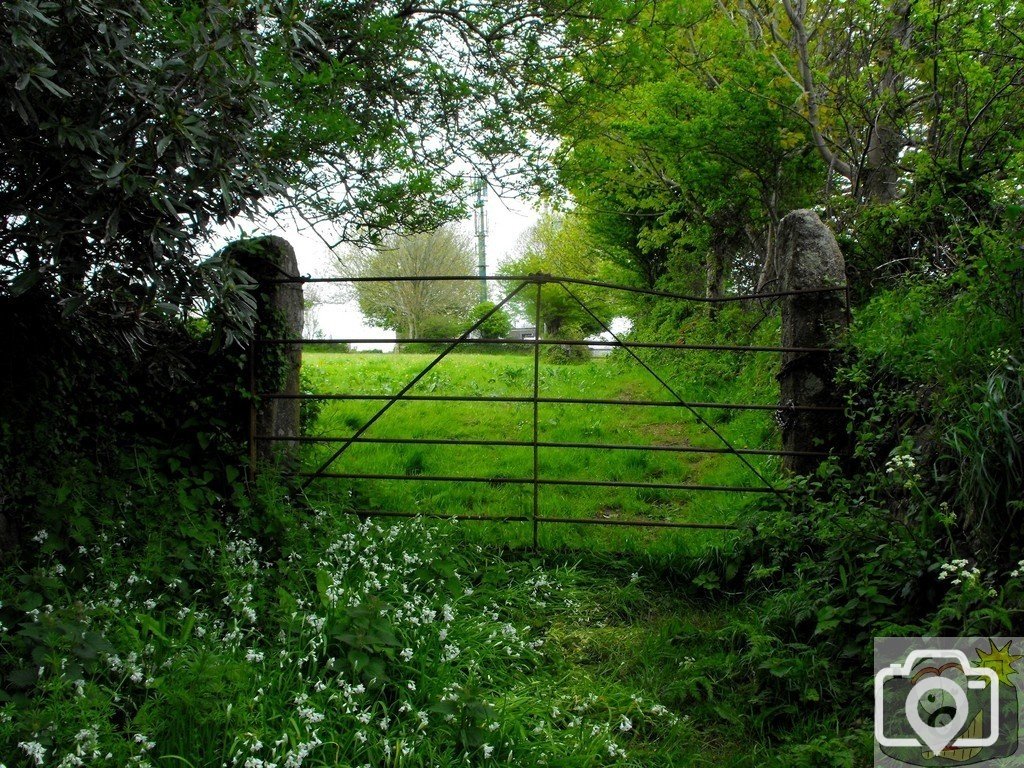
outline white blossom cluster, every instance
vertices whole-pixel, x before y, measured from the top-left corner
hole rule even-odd
[[[940,571],[938,576],[939,580],[945,580],[951,577],[951,584],[958,585],[965,581],[977,583],[981,577],[981,571],[975,566],[970,566],[968,559],[955,559],[940,566]]]
[[[528,682],[545,637],[516,619],[516,610],[488,593],[475,596],[470,576],[442,574],[432,566],[445,558],[453,545],[445,527],[413,520],[384,526],[368,520],[328,539],[315,558],[296,551],[282,552],[272,561],[256,541],[230,529],[221,545],[200,552],[219,568],[222,580],[194,584],[130,573],[119,579],[103,568],[107,552],[125,543],[123,535],[99,533],[96,544],[79,553],[94,566],[73,606],[44,605],[25,612],[24,622],[50,625],[73,613],[83,628],[107,637],[134,623],[147,628],[141,647],[100,653],[96,670],[63,683],[69,658],[38,667],[39,686],[64,690],[70,703],[103,693],[129,713],[204,652],[229,659],[251,684],[251,708],[261,713],[258,732],[237,734],[222,761],[224,768],[295,768],[340,759],[353,766],[400,765],[426,743],[430,752],[451,741],[471,707],[487,740],[473,753],[473,763],[532,766],[558,762],[564,754],[602,754],[601,762],[627,760],[621,741],[634,739],[646,722],[680,722],[666,707],[633,699],[627,711],[613,710],[595,695],[580,699],[553,694],[550,716],[530,720],[524,729],[514,708],[507,713],[503,683],[513,671]],[[17,742],[24,759],[37,766],[127,765],[150,768],[163,753],[155,737],[138,730],[116,734],[103,724],[80,729],[74,740],[40,732]],[[512,573],[514,593],[534,606],[577,607],[550,572],[534,565]],[[292,600],[281,624],[268,617],[266,583],[307,584],[309,589],[272,598]],[[0,706],[0,722],[11,721],[10,704]],[[118,757],[105,749],[117,737]],[[314,525],[325,523],[327,513],[318,513]]]
[[[1005,347],[998,347],[989,353],[991,363],[997,367],[1002,367],[1011,372],[1014,370],[1013,365],[1013,359],[1009,349]]]
[[[916,471],[917,465],[915,458],[909,453],[896,453],[887,461],[885,470],[888,475],[902,477],[903,488],[910,489],[921,479],[920,474]]]

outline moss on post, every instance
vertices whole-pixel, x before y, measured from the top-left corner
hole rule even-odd
[[[260,342],[267,339],[301,338],[303,329],[303,291],[301,283],[275,282],[283,278],[299,277],[294,250],[286,240],[274,235],[235,243],[226,249],[225,256],[234,259],[258,284],[255,293],[257,317],[253,343],[250,349],[250,385],[255,392],[300,395],[301,345],[265,344]],[[261,464],[283,462],[293,458],[296,442],[292,440],[254,440],[258,436],[288,438],[300,436],[301,401],[297,399],[257,398],[250,416],[250,459],[253,471]]]
[[[835,354],[824,352],[788,352],[783,354],[781,371],[778,376],[780,384],[780,420],[784,450],[798,452],[842,451],[847,445],[846,421],[842,411],[795,411],[792,406],[842,407],[843,401],[835,382],[836,364]],[[833,233],[812,210],[797,210],[787,215],[780,224],[778,246],[771,276],[780,292],[808,291],[845,285],[845,261]],[[849,324],[845,290],[787,295],[782,300],[782,343],[784,347],[817,348],[833,348]],[[789,471],[800,474],[811,474],[821,462],[819,457],[795,455],[784,457],[784,465]]]

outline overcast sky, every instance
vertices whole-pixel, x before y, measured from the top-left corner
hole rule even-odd
[[[493,274],[501,263],[513,252],[521,236],[540,217],[531,204],[525,201],[499,198],[491,189],[488,194],[486,209],[488,221],[487,254],[488,273]],[[276,220],[274,229],[250,230],[248,234],[276,234],[288,240],[295,249],[301,274],[315,277],[327,277],[333,275],[330,267],[331,255],[322,241],[313,233],[303,229],[298,222],[289,221],[287,217],[281,216]],[[354,301],[343,304],[330,304],[322,306],[316,311],[316,320],[325,338],[394,338],[394,332],[367,326]],[[380,348],[390,351],[394,346],[390,344],[354,345],[358,349]],[[474,233],[472,215],[461,224],[470,236]]]

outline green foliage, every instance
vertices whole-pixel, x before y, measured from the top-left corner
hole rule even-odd
[[[651,288],[664,279],[667,285],[687,293],[722,293],[728,285],[751,285],[783,213],[809,203],[809,192],[819,186],[823,168],[807,151],[804,122],[788,107],[798,95],[791,81],[777,76],[776,64],[767,53],[750,49],[745,31],[714,2],[693,2],[651,7],[613,45],[596,49],[587,70],[589,80],[563,114],[566,140],[559,167],[561,177],[607,257],[630,274],[631,280]]]
[[[963,525],[963,537],[998,564],[1013,562],[1020,544],[1005,532],[1014,528],[1021,513],[1015,501],[1021,497],[1022,478],[1018,468],[1020,436],[1024,431],[1019,363],[1022,346],[1018,289],[1008,276],[1020,270],[1020,256],[1004,246],[1002,238],[980,239],[982,249],[972,266],[945,280],[906,279],[903,286],[881,294],[861,311],[853,337],[858,357],[845,374],[846,384],[854,392],[852,412],[863,419],[863,454],[871,461],[868,446],[874,441],[883,453],[905,440],[919,446],[931,468],[941,499],[952,505]]]
[[[484,321],[478,328],[480,337],[486,339],[499,339],[507,337],[512,328],[512,322],[508,313],[503,310],[498,310]],[[486,301],[478,304],[473,308],[470,314],[470,320],[466,325],[464,330],[468,330],[490,312],[495,309],[495,302]]]
[[[1014,231],[1019,227],[1021,212],[1019,193],[1010,186],[981,177],[966,176],[941,165],[921,163],[905,195],[892,202],[864,207],[845,215],[847,232],[841,239],[856,303],[864,302],[874,291],[891,286],[904,276],[959,276],[961,283],[980,269],[991,273],[985,278],[998,285],[1020,268],[1020,256],[1016,251]],[[999,311],[1020,312],[1011,305]]]
[[[17,364],[4,367],[0,382],[0,464],[3,475],[2,490],[10,533],[31,530],[43,510],[42,501],[69,461],[79,460],[99,474],[132,458],[122,447],[133,446],[141,453],[151,449],[167,450],[166,466],[173,473],[205,478],[205,483],[221,482],[228,472],[236,472],[247,411],[244,356],[237,351],[210,354],[210,332],[179,321],[146,321],[140,324],[149,343],[142,351],[132,346],[139,320],[112,316],[110,307],[85,307],[72,319],[61,316],[54,307],[37,305],[28,297],[0,301],[0,311],[10,332],[4,337],[3,357]],[[110,331],[116,331],[122,342],[112,344]]]
[[[258,137],[271,112],[258,73],[259,52],[271,43],[253,33],[247,6],[231,1],[184,8],[121,0],[112,4],[78,3],[61,5],[27,2],[4,6],[3,103],[10,117],[0,134],[7,194],[0,210],[4,226],[0,249],[5,255],[2,272],[8,290],[16,295],[29,290],[57,297],[69,313],[97,293],[150,313],[162,305],[189,308],[195,295],[209,298],[223,278],[221,265],[196,266],[196,249],[206,228],[252,208],[253,201],[280,189],[280,180],[257,170],[263,156]]]
[[[558,216],[547,214],[522,237],[515,255],[501,265],[501,273],[511,275],[547,274],[557,277],[592,279],[603,279],[607,263],[584,219],[575,215]],[[560,285],[553,283],[542,283],[537,286],[528,285],[513,302],[532,326],[536,319],[538,297],[540,301],[540,334],[550,338],[581,339],[602,330],[601,324],[589,313]],[[602,321],[609,322],[616,306],[616,298],[607,292],[571,284],[569,289]]]
[[[213,227],[287,205],[318,221],[343,222],[344,241],[378,241],[389,230],[423,231],[458,215],[463,209],[464,181],[452,168],[456,160],[485,164],[533,157],[543,130],[543,99],[521,98],[542,70],[552,83],[560,78],[565,27],[557,22],[564,9],[527,1],[513,13],[499,2],[460,6],[443,0],[400,10],[367,4],[331,6],[316,2],[270,2],[256,10],[241,0],[166,5],[142,0],[87,1],[62,4],[27,0],[5,5],[0,13],[6,33],[0,43],[0,96],[7,119],[0,128],[0,162],[5,186],[0,205],[0,273],[5,293],[35,292],[71,312],[93,296],[116,297],[126,314],[181,313],[235,297],[228,287],[239,278],[219,259],[198,263]]]
[[[958,491],[954,499],[958,507],[964,510],[965,522],[976,545],[987,544],[998,552],[1020,546],[1010,532],[1018,530],[1024,509],[1024,400],[1024,378],[1021,360],[1004,347],[997,347],[991,353],[991,369],[985,380],[977,385],[975,395],[959,412],[956,420],[947,427],[943,436],[955,465],[954,478]]]

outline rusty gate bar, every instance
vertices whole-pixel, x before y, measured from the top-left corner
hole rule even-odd
[[[779,298],[798,295],[809,295],[848,290],[846,285],[805,289],[712,297],[682,294],[650,288],[644,288],[576,278],[558,277],[547,274],[532,274],[526,275],[416,275],[377,277],[337,277],[325,278],[303,277],[283,277],[264,280],[265,284],[318,283],[404,282],[457,281],[473,281],[520,282],[535,283],[539,282],[566,283],[652,296],[670,298],[700,303],[722,303]]]
[[[708,485],[675,483],[656,483],[633,481],[552,479],[542,478],[535,480],[531,477],[469,476],[384,474],[366,473],[300,472],[295,473],[300,477],[343,479],[387,480],[425,482],[460,482],[485,483],[497,486],[504,485],[532,485],[637,488],[696,491],[751,493],[790,493],[788,489],[769,486],[760,487]]]
[[[731,410],[781,411],[804,412],[841,412],[843,408],[836,406],[780,406],[738,403],[714,403],[660,400],[632,400],[538,397],[536,402],[550,404],[577,405],[607,405],[657,407],[671,407]],[[414,402],[480,402],[529,404],[534,402],[533,397],[500,397],[461,395],[379,395],[315,393],[294,394],[272,393],[258,393],[258,397],[269,399],[315,400],[388,401],[395,399]]]
[[[819,457],[824,458],[834,454],[822,451],[803,451],[737,448],[731,450],[724,448],[654,444],[620,444],[538,441],[539,448],[564,449],[630,450],[688,453],[724,454],[738,453],[746,455]],[[533,446],[533,441],[525,441],[448,438],[384,438],[312,436],[289,436],[259,435],[255,438],[259,441],[287,441],[311,443],[341,443],[345,442],[377,444],[438,445],[458,446],[463,445],[528,448]]]
[[[702,523],[644,520],[624,520],[550,517],[542,516],[537,518],[539,523],[564,523],[635,527],[728,530],[735,530],[737,526],[728,524]],[[376,517],[409,518],[422,518],[455,521],[483,521],[496,523],[529,522],[532,518],[525,516],[491,516],[483,515],[388,511],[376,510],[350,510],[349,513],[363,518]]]
[[[540,486],[565,486],[657,489],[787,496],[794,489],[775,487],[747,460],[746,456],[789,456],[828,457],[826,452],[736,448],[709,422],[699,414],[697,409],[836,412],[843,408],[826,406],[780,406],[749,403],[711,403],[686,401],[633,350],[645,349],[753,353],[831,354],[837,349],[753,345],[691,344],[684,342],[639,342],[620,339],[567,285],[578,285],[710,304],[842,291],[849,295],[848,286],[839,286],[719,297],[691,296],[664,291],[541,274],[524,275],[457,275],[335,278],[289,277],[267,279],[267,283],[328,283],[460,281],[478,280],[520,283],[459,338],[399,339],[356,338],[346,339],[257,339],[256,344],[434,343],[446,345],[444,350],[394,395],[259,393],[251,370],[250,455],[255,454],[256,442],[274,440],[342,445],[314,472],[295,472],[294,476],[304,478],[303,491],[317,478],[436,482],[461,482],[533,486],[532,508],[529,515],[503,515],[451,514],[359,509],[347,511],[361,517],[427,518],[508,523],[531,522],[533,546],[538,547],[539,523],[556,523],[665,528],[736,530],[737,524],[679,522],[668,520],[623,520],[545,516],[540,514]],[[685,453],[734,454],[764,485],[755,487],[696,484],[548,478],[540,477],[540,448],[561,449],[658,451]],[[539,404],[564,405],[605,405],[685,408],[722,443],[721,447],[540,441]],[[351,445],[358,443],[410,445],[469,445],[531,448],[533,453],[532,477],[501,477],[354,473],[333,472],[327,470]],[[400,400],[427,402],[488,402],[533,405],[532,439],[528,441],[443,438],[366,438],[363,434]],[[642,366],[675,400],[626,400],[603,398],[561,398],[540,396],[540,350],[544,345],[620,348]],[[409,394],[410,390],[454,349],[463,344],[533,344],[533,391],[531,397],[500,397]],[[347,437],[258,435],[251,417],[258,399],[386,401],[359,429]],[[541,338],[540,322],[543,284],[559,285],[612,339],[564,340]],[[531,284],[536,285],[535,328],[533,339],[486,339],[470,337],[485,321]]]
[[[836,352],[840,350],[833,348],[759,346],[740,346],[659,342],[644,342],[601,340],[574,340],[540,339],[535,342],[541,345],[563,346],[608,347],[661,349],[707,351],[747,352],[754,353],[764,352],[787,353],[805,353]],[[321,344],[326,345],[349,344],[391,344],[400,342],[404,344],[444,344],[455,343],[473,345],[532,345],[535,341],[523,339],[496,339],[470,338],[462,340],[451,338],[349,338],[314,339],[308,338],[294,339],[273,338],[261,340],[261,343],[279,345],[302,344]]]

